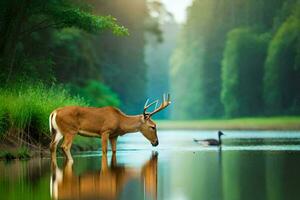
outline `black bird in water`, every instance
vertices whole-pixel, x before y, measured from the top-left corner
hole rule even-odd
[[[218,140],[214,139],[208,139],[202,140],[194,139],[195,142],[203,145],[210,146],[220,146],[222,144],[221,137],[223,134],[224,136],[224,133],[220,131],[218,131]]]

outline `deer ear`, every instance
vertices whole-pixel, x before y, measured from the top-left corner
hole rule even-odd
[[[142,118],[143,118],[144,121],[149,119],[150,117],[150,115],[148,114],[144,114]]]

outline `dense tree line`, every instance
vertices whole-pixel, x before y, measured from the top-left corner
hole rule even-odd
[[[171,67],[172,90],[176,104],[172,114],[174,118],[204,118],[225,116],[232,117],[271,114],[299,114],[299,97],[300,93],[299,86],[300,76],[299,66],[299,18],[299,0],[284,0],[242,1],[236,0],[232,1],[212,0],[195,0],[188,11],[188,19],[184,26],[175,51],[171,60]]]
[[[169,73],[170,69],[169,60],[176,45],[176,40],[179,30],[180,25],[176,22],[173,15],[169,13],[163,4],[160,4],[157,10],[156,16],[158,16],[158,20],[160,29],[162,33],[161,38],[157,37],[157,36],[150,33],[146,34],[145,59],[147,66],[148,71],[147,74],[147,96],[153,100],[162,98],[162,94],[170,91],[170,86]],[[168,118],[170,109],[166,109],[156,115],[155,118]]]
[[[128,113],[136,114],[141,113],[146,97],[146,78],[147,68],[144,59],[144,54],[143,50],[145,45],[144,35],[146,31],[145,21],[147,18],[147,6],[145,0],[119,1],[115,0],[111,1],[104,0],[98,1],[90,1],[95,8],[94,12],[98,14],[102,13],[109,14],[117,17],[123,25],[127,27],[130,31],[130,36],[128,37],[117,38],[108,33],[102,34],[93,38],[93,43],[95,46],[98,58],[101,60],[100,69],[102,78],[105,84],[109,85],[119,96],[122,102],[122,110]]]
[[[224,106],[226,116],[237,116],[258,115],[262,114],[263,106],[262,90],[263,86],[263,68],[266,55],[267,43],[269,39],[269,35],[262,34],[258,34],[254,31],[247,28],[236,28],[229,32],[225,46],[223,59],[222,62],[222,87],[221,100]]]
[[[22,85],[22,82],[42,82],[50,86],[54,83],[69,83],[70,86],[81,86],[84,90],[84,86],[90,84],[89,80],[96,80],[101,87],[99,74],[99,60],[97,57],[94,46],[91,42],[91,34],[99,34],[104,31],[110,29],[114,35],[128,35],[127,29],[117,23],[117,19],[109,15],[94,15],[89,5],[84,1],[52,0],[48,1],[34,0],[29,1],[27,0],[6,0],[1,1],[0,12],[0,65],[1,71],[0,73],[1,87],[10,87],[18,82]],[[90,93],[84,96],[88,101],[94,97],[94,94]],[[106,92],[100,90],[95,94],[102,94]],[[109,89],[108,96],[114,95]],[[80,92],[72,90],[77,94]]]
[[[157,22],[151,18],[146,0],[121,1],[115,0],[106,1],[84,0],[73,1],[69,0],[51,0],[47,1],[35,0],[11,0],[5,0],[0,2],[0,78],[2,87],[8,87],[18,80],[39,81],[49,85],[62,83],[74,95],[79,95],[85,98],[91,106],[121,105],[126,112],[135,113],[140,112],[146,97],[146,79],[147,67],[144,61],[145,31],[161,37]]]
[[[277,114],[281,112],[295,114],[300,114],[300,4],[299,0],[296,4],[290,4],[288,3],[284,6],[288,6],[291,14],[285,14],[286,17],[278,27],[269,45],[265,66],[264,85],[264,96],[266,111],[271,114]]]

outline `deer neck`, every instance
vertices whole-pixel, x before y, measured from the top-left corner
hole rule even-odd
[[[129,133],[137,132],[141,130],[140,129],[142,124],[142,115],[138,115],[132,116],[124,115],[120,124],[120,128],[124,134]]]

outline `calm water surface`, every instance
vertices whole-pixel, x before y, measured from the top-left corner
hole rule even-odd
[[[119,138],[117,156],[102,156],[100,152],[88,152],[74,156],[74,163],[64,163],[64,158],[58,158],[58,166],[50,166],[50,159],[32,159],[28,161],[22,161],[0,162],[0,199],[128,199],[133,200],[150,199],[164,199],[177,200],[194,199],[215,200],[222,199],[233,200],[237,199],[250,200],[268,199],[272,200],[289,199],[300,199],[300,132],[244,131],[227,131],[223,139],[224,143],[222,149],[215,147],[205,147],[193,142],[193,138],[216,138],[216,131],[159,131],[160,146],[155,148],[151,146],[141,134],[132,134]]]

